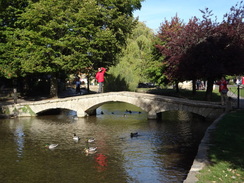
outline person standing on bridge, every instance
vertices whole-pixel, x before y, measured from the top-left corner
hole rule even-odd
[[[226,81],[224,77],[222,77],[220,81],[216,82],[217,85],[219,85],[219,91],[221,95],[221,105],[225,105],[227,101],[228,96],[227,98],[228,89],[227,86],[228,82]]]
[[[81,85],[80,79],[78,76],[76,79],[75,85],[76,83],[76,94],[81,94],[80,84]]]
[[[106,68],[100,67],[102,68],[98,68],[98,72],[96,74],[96,79],[99,85],[98,92],[99,93],[103,93],[104,81],[104,77],[106,70]]]

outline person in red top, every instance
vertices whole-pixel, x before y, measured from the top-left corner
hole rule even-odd
[[[96,74],[96,79],[99,85],[98,93],[103,93],[104,79],[104,75],[106,71],[106,68],[100,67],[102,68],[98,68],[98,72]]]
[[[228,82],[226,81],[224,77],[222,77],[220,81],[216,82],[217,85],[219,85],[219,91],[221,95],[221,104],[224,105],[226,104],[227,100],[227,96],[228,90],[227,86]]]

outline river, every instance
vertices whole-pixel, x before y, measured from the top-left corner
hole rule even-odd
[[[181,111],[163,112],[161,118],[156,120],[148,120],[146,113],[137,107],[126,103],[113,102],[105,104],[97,109],[97,115],[78,119],[74,117],[75,113],[72,111],[64,111],[58,115],[46,115],[35,117],[8,119],[4,119],[0,120],[0,182],[9,183],[82,183],[161,183],[183,182],[187,175],[197,151],[198,145],[202,138],[206,129],[211,123],[199,116]],[[96,152],[87,154],[83,151],[86,146],[93,147],[97,147]],[[49,143],[58,145],[55,149],[51,150],[45,147]],[[73,141],[73,133],[80,137],[80,141]],[[86,138],[95,138],[95,141],[91,143],[86,142]],[[139,133],[137,137],[131,137],[130,134],[135,132]]]

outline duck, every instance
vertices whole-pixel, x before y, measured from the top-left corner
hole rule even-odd
[[[57,144],[46,144],[46,147],[50,149],[53,149],[57,147],[59,145]]]
[[[85,153],[88,153],[86,154],[91,153],[89,154],[93,153],[96,153],[97,147],[88,147],[84,149]]]
[[[78,120],[78,117],[76,116],[72,116],[73,121],[74,120]]]
[[[76,133],[74,133],[73,140],[78,141],[80,140],[80,137],[77,136]]]
[[[138,137],[138,132],[134,133],[132,133],[130,134],[131,138],[136,137]]]
[[[93,138],[88,138],[86,141],[89,143],[91,143],[95,141],[95,139]]]
[[[126,112],[131,114],[133,112],[131,110],[127,110],[126,108]]]

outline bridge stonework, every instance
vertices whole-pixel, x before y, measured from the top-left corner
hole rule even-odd
[[[225,112],[225,107],[217,104],[208,102],[200,101],[193,101],[191,100],[172,97],[157,95],[141,93],[131,92],[107,92],[109,93],[95,94],[63,98],[49,100],[45,100],[33,102],[29,102],[17,104],[4,106],[4,110],[9,114],[12,114],[19,117],[28,116],[35,116],[39,113],[47,110],[54,109],[66,109],[76,111],[78,117],[83,117],[95,114],[97,108],[102,105],[108,102],[124,102],[132,104],[139,107],[143,110],[148,113],[148,119],[155,119],[158,113],[169,111],[185,111],[194,113],[198,114],[207,118],[216,118],[220,115]]]

